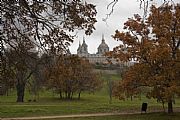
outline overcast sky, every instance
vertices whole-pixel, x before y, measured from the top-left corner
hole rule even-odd
[[[85,40],[88,46],[88,50],[90,54],[95,53],[97,52],[97,48],[101,42],[102,38],[102,34],[104,34],[105,42],[107,43],[111,50],[120,43],[116,41],[110,36],[115,34],[115,30],[122,30],[124,22],[127,21],[128,18],[133,17],[133,15],[139,13],[137,14],[143,15],[143,9],[140,9],[139,6],[139,0],[119,0],[119,2],[115,5],[114,10],[114,11],[110,17],[108,19],[106,23],[105,21],[104,23],[103,18],[106,18],[106,14],[108,14],[109,13],[111,9],[107,10],[107,5],[114,0],[85,0],[96,5],[97,13],[97,17],[96,15],[97,22],[95,25],[96,30],[94,31],[92,35],[88,36],[85,35],[82,31],[78,31],[77,37],[76,37],[74,42],[71,44],[70,49],[71,53],[75,54],[77,53],[77,49],[79,45],[79,40],[82,44],[83,38],[84,35],[85,39]],[[176,0],[174,1],[178,1],[180,0]]]

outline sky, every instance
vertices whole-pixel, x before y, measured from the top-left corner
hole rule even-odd
[[[106,15],[111,11],[110,7],[108,10],[107,8],[108,4],[112,2],[114,0],[85,0],[89,3],[96,5],[97,13],[97,17],[96,15],[97,23],[96,21],[95,26],[96,30],[89,36],[86,36],[83,31],[78,31],[77,36],[72,44],[71,43],[70,50],[72,54],[76,54],[77,53],[77,49],[79,45],[79,41],[81,44],[83,40],[83,35],[88,46],[88,52],[91,54],[96,53],[98,47],[101,42],[102,38],[102,34],[104,34],[104,38],[110,49],[111,50],[116,46],[120,44],[120,42],[119,41],[115,41],[111,36],[115,34],[115,30],[119,30],[122,31],[123,29],[123,24],[129,19],[127,18],[132,18],[134,14],[138,14],[143,16],[143,9],[140,9],[140,0],[118,0],[117,4],[114,6],[114,10],[110,17],[109,17],[105,23],[103,20],[105,17],[106,19]],[[159,0],[160,2],[164,0]],[[180,0],[176,0],[174,1],[178,1]]]
[[[134,16],[132,15],[138,13],[142,14],[143,12],[143,10],[139,9],[139,2],[136,0],[119,0],[115,6],[114,8],[114,12],[111,15],[107,20],[108,21],[104,22],[103,19],[107,17],[106,16],[111,10],[111,8],[107,9],[108,4],[114,0],[86,0],[87,2],[92,3],[96,5],[97,13],[97,17],[96,15],[97,23],[96,21],[95,26],[96,30],[89,36],[85,35],[83,31],[78,31],[77,35],[73,43],[71,44],[70,49],[71,53],[75,54],[77,53],[77,49],[79,45],[79,40],[81,44],[83,40],[83,35],[85,38],[85,40],[88,46],[88,52],[92,54],[97,52],[97,49],[102,39],[102,34],[104,34],[104,38],[110,49],[111,50],[120,43],[116,41],[110,36],[115,34],[115,30],[122,30],[123,26],[123,24],[128,18]]]

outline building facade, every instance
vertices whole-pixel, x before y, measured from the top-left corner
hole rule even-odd
[[[97,47],[97,52],[96,54],[92,54],[88,53],[88,46],[85,42],[85,38],[83,38],[83,41],[82,46],[79,42],[79,46],[77,50],[77,55],[80,57],[84,57],[89,60],[89,62],[94,64],[97,63],[107,63],[108,61],[107,62],[107,57],[103,55],[107,52],[109,52],[109,48],[107,44],[105,42],[104,36],[102,36],[102,41],[98,48]]]
[[[83,42],[81,45],[79,42],[79,46],[77,50],[77,54],[79,57],[83,57],[87,59],[88,61],[89,59],[89,62],[93,64],[100,63],[106,64],[110,63],[107,61],[111,61],[112,64],[117,64],[122,65],[122,64],[126,66],[130,66],[134,64],[133,62],[125,62],[125,63],[121,61],[117,61],[116,59],[111,59],[106,56],[105,55],[106,52],[109,52],[109,47],[106,43],[104,37],[104,35],[102,35],[102,38],[101,43],[98,47],[97,49],[97,53],[95,54],[90,54],[88,51],[88,46],[85,41],[85,39],[83,36]]]

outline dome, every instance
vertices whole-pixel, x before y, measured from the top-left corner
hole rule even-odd
[[[98,48],[109,48],[107,44],[106,44],[104,39],[103,39],[101,44],[100,44]]]
[[[103,54],[109,51],[109,48],[107,44],[105,43],[104,36],[102,36],[102,43],[99,45],[97,54]]]

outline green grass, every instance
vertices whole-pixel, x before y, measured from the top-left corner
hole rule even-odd
[[[113,112],[127,112],[140,111],[141,106],[142,102],[148,102],[148,112],[151,111],[158,109],[163,111],[162,106],[161,104],[156,102],[156,100],[152,99],[150,100],[142,96],[141,100],[137,98],[132,101],[131,100],[121,101],[118,100],[113,98],[111,103],[110,105],[109,100],[107,82],[104,82],[104,88],[94,94],[84,93],[82,93],[81,98],[80,100],[75,99],[71,100],[60,100],[58,96],[59,95],[54,94],[50,91],[45,90],[41,90],[39,98],[37,102],[28,102],[28,101],[32,96],[27,92],[26,91],[25,102],[23,103],[16,103],[16,95],[15,91],[10,92],[10,96],[0,96],[0,117],[15,117],[34,116],[44,116],[55,115],[76,114],[92,113]],[[97,120],[111,119],[115,120],[122,117],[123,120],[124,118],[125,117],[129,117],[129,114],[128,116],[115,116],[97,117]],[[118,77],[115,75],[111,76],[104,76],[103,80],[107,81],[107,79],[111,77],[113,80],[117,80]],[[180,99],[177,99],[176,104],[173,106],[176,108],[180,108]],[[146,117],[146,115],[140,115],[142,116],[136,115],[141,118]],[[87,120],[84,118],[80,118],[76,120]],[[159,117],[159,116],[155,114],[151,114],[155,117]],[[95,118],[91,117],[86,119],[90,120]],[[176,120],[176,114],[175,116],[175,120]],[[149,116],[150,117],[148,113],[147,116]],[[131,120],[131,116],[129,119]],[[134,118],[136,117],[132,117],[132,119]],[[164,117],[167,118],[169,117]]]
[[[0,117],[15,117],[32,116],[36,116],[55,115],[76,114],[92,113],[107,112],[127,112],[140,111],[141,105],[143,101],[147,101],[148,103],[148,111],[153,111],[154,109],[158,109],[162,110],[162,107],[160,103],[158,103],[154,100],[148,100],[148,99],[144,97],[140,100],[139,99],[135,99],[132,101],[128,100],[124,101],[120,101],[116,99],[112,99],[112,104],[109,104],[109,99],[108,95],[101,95],[101,93],[90,94],[86,93],[82,94],[82,99],[80,100],[75,99],[70,101],[65,100],[61,100],[56,96],[52,97],[54,96],[48,92],[46,93],[51,95],[50,96],[40,96],[39,100],[36,102],[27,102],[27,98],[26,98],[24,103],[18,103],[14,102],[15,96],[4,96],[0,98]],[[180,107],[180,100],[178,100],[174,106],[175,107]],[[8,101],[3,101],[6,100]],[[14,101],[9,101],[12,100]]]
[[[109,74],[103,73],[102,75],[102,79],[106,81],[110,80],[108,79],[115,80],[121,80],[121,78],[119,74]]]

